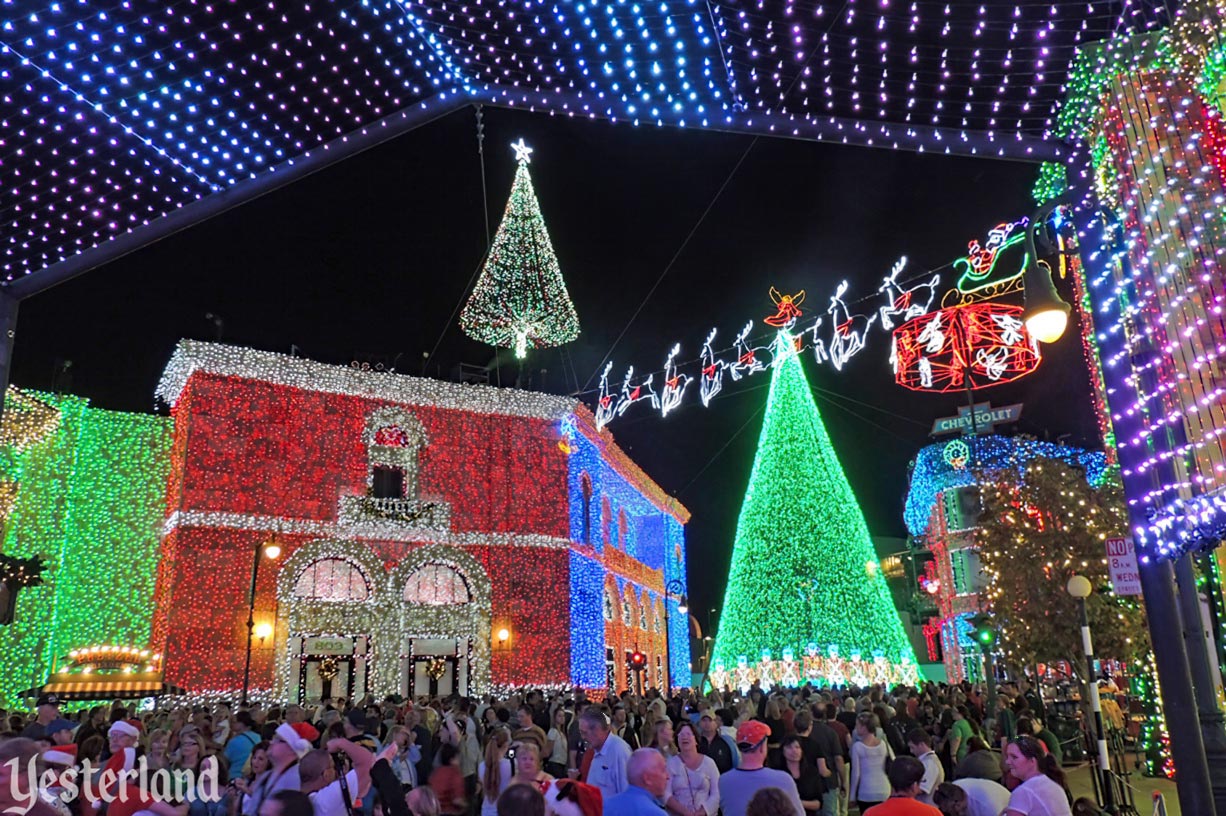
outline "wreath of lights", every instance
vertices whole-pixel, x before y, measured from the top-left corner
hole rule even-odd
[[[964,469],[970,458],[970,447],[962,440],[957,439],[946,443],[942,451],[942,457],[945,463],[956,470]]]

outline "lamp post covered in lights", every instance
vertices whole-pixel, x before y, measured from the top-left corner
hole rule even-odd
[[[688,604],[683,585],[678,578],[665,583],[665,601],[664,605],[665,617],[665,693],[671,692],[672,686],[671,679],[671,621],[668,600],[674,597],[678,599],[678,612],[683,615],[688,615]],[[688,620],[686,629],[688,637]]]
[[[1093,725],[1097,744],[1098,766],[1103,794],[1103,804],[1108,813],[1115,813],[1115,794],[1108,753],[1106,737],[1101,709],[1101,703],[1095,675],[1095,661],[1087,610],[1086,600],[1092,592],[1092,583],[1082,575],[1074,575],[1069,578],[1066,586],[1068,593],[1077,600],[1083,648],[1087,664],[1086,685],[1093,717]]]
[[[251,660],[255,627],[254,613],[258,576],[262,557],[274,560],[281,556],[281,546],[274,540],[259,543],[255,546],[249,597],[249,612],[247,622],[247,638],[241,704],[245,706],[248,701]],[[261,640],[272,632],[270,627],[267,634],[261,636]]]

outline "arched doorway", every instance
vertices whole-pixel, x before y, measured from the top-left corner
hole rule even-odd
[[[348,541],[326,540],[306,544],[289,558],[278,576],[278,624],[277,687],[285,690],[285,698],[313,704],[324,698],[359,698],[378,685],[375,673],[375,648],[382,648],[377,633],[383,568],[366,548]]]
[[[456,548],[440,545],[427,545],[414,550],[391,572],[388,597],[400,599],[399,654],[400,693],[408,697],[455,694],[469,695],[483,693],[490,686],[491,616],[490,581],[483,568],[470,554]]]

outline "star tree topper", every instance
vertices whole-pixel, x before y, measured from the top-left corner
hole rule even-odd
[[[533,149],[528,146],[521,137],[519,140],[511,145],[515,153],[517,162],[522,163],[530,163]]]

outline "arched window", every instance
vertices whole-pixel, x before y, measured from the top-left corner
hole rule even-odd
[[[628,627],[633,626],[633,613],[629,597],[625,596],[622,600],[622,614],[623,624]]]
[[[639,605],[639,628],[645,631],[649,630],[647,615],[647,609],[650,602],[645,594]]]
[[[379,408],[367,417],[364,438],[367,447],[369,496],[375,499],[395,502],[419,499],[418,456],[420,448],[428,442],[424,427],[412,413],[397,407]]]
[[[340,558],[324,558],[311,563],[297,579],[293,592],[294,597],[322,601],[338,601],[355,602],[368,600],[370,593],[369,583],[360,569],[350,561]]]
[[[411,574],[405,584],[403,599],[407,602],[418,604],[435,606],[465,604],[472,600],[472,595],[466,580],[456,569],[443,564],[426,564]]]
[[[615,608],[615,602],[612,594],[607,588],[603,595],[603,617],[606,622],[610,622],[614,621],[616,615]]]
[[[654,629],[656,633],[663,633],[665,621],[664,608],[657,600],[654,605]]]

